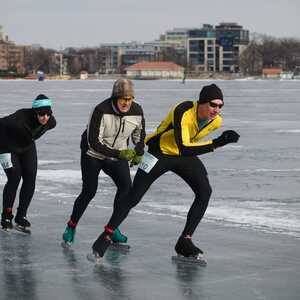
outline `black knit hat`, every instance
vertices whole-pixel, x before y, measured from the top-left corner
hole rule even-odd
[[[224,102],[223,98],[223,94],[221,90],[217,85],[213,84],[211,84],[203,87],[200,93],[198,103],[206,103],[212,101],[210,100],[220,99]]]

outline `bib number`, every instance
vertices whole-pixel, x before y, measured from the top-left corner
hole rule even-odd
[[[145,152],[143,156],[142,160],[139,165],[139,169],[143,170],[144,172],[149,173],[155,165],[157,163],[158,159],[154,156],[148,152]]]
[[[2,165],[3,169],[7,169],[13,167],[13,165],[11,161],[11,153],[2,153],[4,154],[0,154],[0,164]]]

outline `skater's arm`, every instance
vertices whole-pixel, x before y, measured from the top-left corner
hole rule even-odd
[[[145,121],[142,109],[141,111],[141,121],[132,134],[132,140],[135,147],[134,149],[137,155],[139,155],[139,156],[144,154],[144,147],[145,145],[144,140],[146,135],[145,130]]]
[[[192,141],[192,138],[190,134],[190,128],[191,124],[190,115],[186,112],[191,108],[192,102],[184,102],[177,106],[174,111],[173,123],[175,140],[179,149],[181,156],[193,156],[211,152],[215,149],[213,145],[212,140],[209,140],[201,143]]]

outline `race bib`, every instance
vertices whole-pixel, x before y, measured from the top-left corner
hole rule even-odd
[[[2,165],[3,169],[7,169],[13,167],[13,165],[11,161],[11,153],[2,153],[4,154],[0,154],[0,164]]]
[[[157,163],[158,159],[156,157],[151,154],[147,152],[145,152],[143,156],[142,160],[139,165],[139,168],[147,173],[149,173],[155,165]]]

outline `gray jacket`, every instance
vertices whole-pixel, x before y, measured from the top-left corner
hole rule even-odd
[[[86,131],[82,134],[81,148],[87,151],[86,153],[91,156],[100,159],[116,159],[119,157],[120,151],[128,148],[130,136],[135,147],[134,148],[138,155],[143,155],[144,151],[145,126],[145,122],[142,109],[140,105],[134,102],[132,104],[130,110],[126,113],[121,113],[116,106],[116,99],[109,98],[96,106],[92,112]]]

